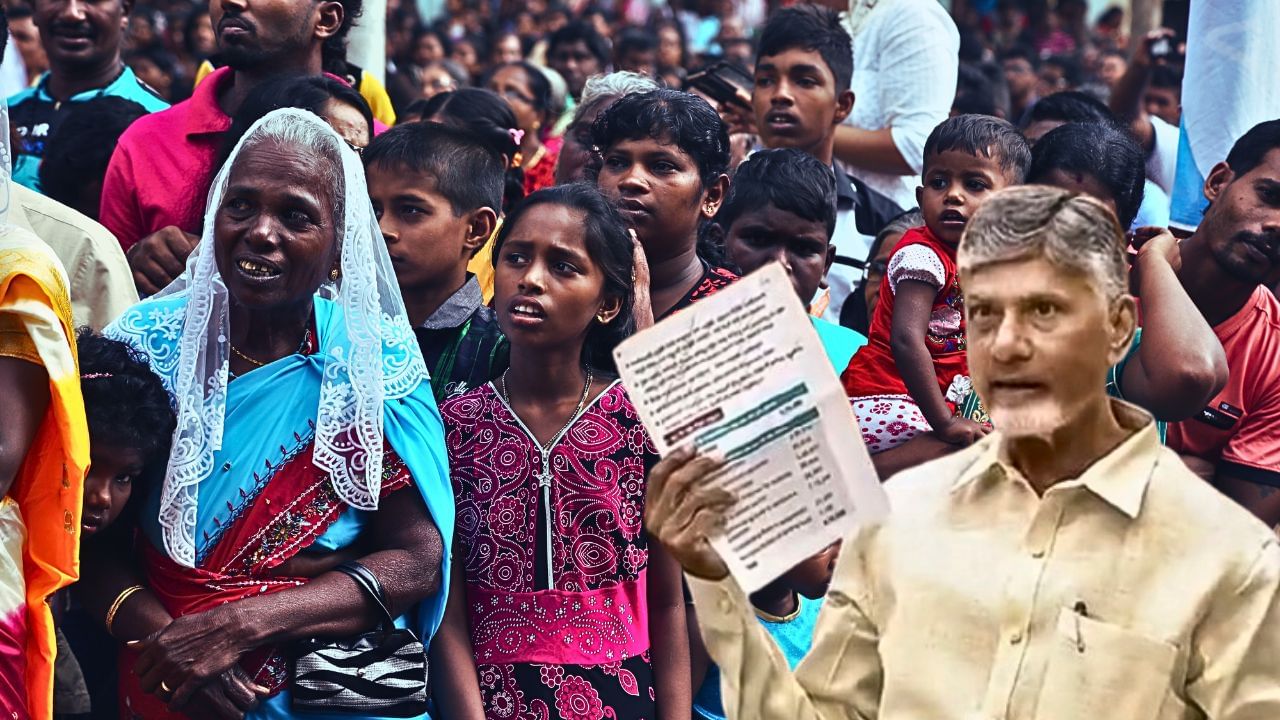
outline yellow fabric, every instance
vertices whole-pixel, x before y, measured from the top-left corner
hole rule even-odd
[[[76,360],[71,306],[64,272],[49,247],[29,232],[10,226],[0,230],[0,316],[7,328],[25,327],[27,340],[17,340],[14,333],[5,333],[5,348],[15,353],[35,351],[35,360],[45,368],[50,380],[50,405],[8,495],[17,503],[29,533],[23,554],[28,615],[27,689],[31,718],[49,718],[52,713],[54,630],[47,599],[55,591],[72,583],[77,577],[83,482],[89,459],[89,441]]]
[[[483,301],[487,306],[491,301],[494,294],[494,268],[492,254],[495,241],[502,226],[502,220],[500,217],[489,239],[470,261],[467,267],[468,272],[475,275],[481,289]]]
[[[366,70],[362,70],[360,81],[357,89],[368,104],[375,119],[389,127],[394,125],[396,116],[388,94],[383,84],[374,76]],[[204,78],[214,70],[213,65],[206,59],[199,66],[197,70],[194,85],[198,86]]]
[[[999,432],[965,450],[898,475],[886,484],[893,510],[885,521],[862,528],[845,540],[832,584],[818,620],[812,649],[793,674],[732,579],[715,583],[689,578],[706,647],[720,668],[726,715],[735,720],[953,720],[981,718],[1020,720],[1079,720],[1084,718],[1257,720],[1280,717],[1280,547],[1268,528],[1190,472],[1174,452],[1161,446],[1151,417],[1133,406],[1113,400],[1115,414],[1134,434],[1077,478],[1054,486],[1040,498],[1017,472],[1000,461]]]

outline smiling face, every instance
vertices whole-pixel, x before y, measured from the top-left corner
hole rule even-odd
[[[974,384],[997,429],[1011,437],[1048,437],[1058,432],[1074,432],[1073,428],[1091,419],[1090,409],[1106,402],[1104,386],[1108,369],[1122,358],[1132,335],[1134,324],[1133,299],[1126,297],[1110,303],[1084,273],[1056,266],[1040,255],[1031,258],[978,266],[962,274],[967,320],[968,360]]]
[[[757,62],[752,100],[756,123],[763,144],[771,148],[792,147],[813,155],[824,162],[830,162],[836,126],[847,117],[852,108],[854,94],[846,89],[836,89],[834,75],[817,51],[792,48],[773,56],[761,57]]]
[[[764,207],[743,213],[726,231],[725,246],[730,259],[745,273],[750,273],[775,260],[782,263],[801,301],[807,306],[814,296],[835,255],[834,247],[829,244],[826,227],[822,222],[804,218],[771,204]]]
[[[953,246],[957,245],[967,222],[992,192],[1010,185],[1010,180],[1001,168],[998,156],[987,157],[981,154],[974,155],[960,150],[945,150],[927,158],[923,178],[924,186],[917,189],[917,199],[927,227],[941,240]]]
[[[722,200],[727,181],[715,183],[710,189],[704,189],[695,160],[677,144],[644,138],[618,141],[603,153],[603,162],[598,179],[599,188],[616,206],[629,226],[635,230],[651,262],[673,258],[695,247],[699,223],[714,216]]]
[[[144,469],[144,458],[137,449],[110,444],[95,443],[91,450],[91,465],[85,477],[83,498],[82,535],[88,536],[103,530],[118,518],[131,496],[133,484]]]
[[[1207,238],[1211,255],[1224,272],[1243,283],[1273,287],[1280,283],[1280,149],[1272,149],[1266,153],[1261,163],[1247,173],[1237,176],[1224,163],[1214,168],[1205,184],[1205,196],[1211,202],[1195,235]]]
[[[216,212],[214,223],[214,250],[219,271],[235,304],[254,310],[284,309],[310,303],[312,296],[336,264],[338,249],[331,174],[327,176],[324,165],[332,161],[296,147],[282,146],[274,140],[262,140],[241,150],[230,173],[227,189]]]
[[[530,208],[521,215],[498,251],[494,279],[495,285],[494,306],[500,328],[515,346],[529,348],[582,346],[593,324],[600,322],[596,315],[603,315],[606,324],[616,316],[620,308],[620,299],[605,296],[605,275],[588,253],[585,234],[586,216],[580,211],[549,203],[543,203]]]
[[[40,32],[39,36],[49,61],[54,67],[95,67],[118,59],[131,5],[121,0],[37,0],[33,9],[33,19]]]

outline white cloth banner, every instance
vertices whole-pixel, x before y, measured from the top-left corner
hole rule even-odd
[[[1280,64],[1280,3],[1276,0],[1195,0],[1190,7],[1186,68],[1183,82],[1181,133],[1171,211],[1171,225],[1190,231],[1197,227],[1206,204],[1202,190],[1204,180],[1215,164],[1225,159],[1235,141],[1256,124],[1280,117],[1280,84],[1275,73]]]

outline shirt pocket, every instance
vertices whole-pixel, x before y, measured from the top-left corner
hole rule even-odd
[[[1178,650],[1176,646],[1115,625],[1104,623],[1064,608],[1059,615],[1036,713],[1035,720],[1080,720],[1094,718],[1124,718],[1128,720],[1158,720],[1170,692],[1172,675],[1177,662]]]

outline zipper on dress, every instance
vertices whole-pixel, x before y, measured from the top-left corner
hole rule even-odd
[[[550,470],[549,455],[543,452],[543,471],[539,477],[539,483],[544,514],[546,567],[548,584],[547,585],[548,590],[554,590],[553,551],[552,544],[553,540],[551,503],[550,492],[552,476]]]

